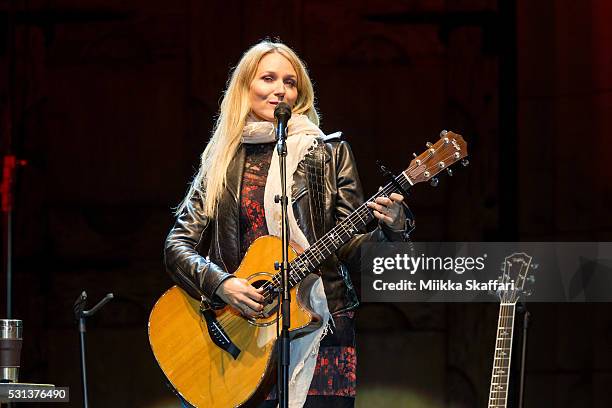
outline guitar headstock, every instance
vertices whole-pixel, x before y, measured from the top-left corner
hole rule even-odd
[[[513,253],[513,254],[505,258],[502,269],[501,284],[508,284],[514,281],[514,285],[510,289],[497,291],[502,303],[516,303],[523,291],[527,277],[532,265],[531,266],[532,257],[524,253]]]
[[[449,168],[453,164],[463,159],[467,156],[467,144],[462,136],[451,131],[444,130],[440,134],[440,138],[435,144],[427,143],[428,149],[412,160],[409,167],[405,170],[405,174],[410,180],[413,185],[417,183],[430,180],[434,181],[434,176],[444,170],[448,170],[449,174],[453,175]],[[467,159],[462,163],[467,166]]]

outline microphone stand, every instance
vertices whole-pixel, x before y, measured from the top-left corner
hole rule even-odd
[[[81,371],[83,390],[83,407],[88,408],[88,392],[86,368],[85,339],[86,327],[86,318],[92,316],[107,303],[114,298],[113,294],[109,293],[90,310],[84,310],[87,299],[87,294],[84,290],[74,303],[74,308],[75,318],[78,319],[78,325],[80,336]]]
[[[282,327],[279,340],[277,338],[278,372],[277,388],[280,408],[287,408],[289,401],[289,377],[290,355],[290,340],[289,336],[290,320],[290,295],[289,278],[290,274],[289,257],[288,249],[289,245],[289,236],[287,206],[288,202],[286,191],[286,164],[287,148],[286,143],[287,123],[291,115],[290,107],[285,103],[281,102],[276,108],[274,113],[277,120],[276,134],[277,138],[277,152],[279,157],[280,169],[281,195],[275,197],[275,203],[281,203],[281,217],[282,261],[280,265],[281,275],[281,284],[280,303]]]

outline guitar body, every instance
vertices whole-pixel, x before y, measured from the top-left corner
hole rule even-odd
[[[276,370],[275,350],[276,338],[276,302],[266,306],[264,310],[265,317],[250,321],[228,306],[222,309],[214,311],[217,321],[240,352],[236,358],[213,342],[200,312],[200,302],[192,298],[176,285],[162,295],[153,308],[149,320],[149,337],[151,348],[160,367],[176,391],[189,403],[197,407],[215,408],[254,406],[263,400],[273,384]],[[276,273],[274,263],[282,258],[281,240],[276,237],[267,236],[259,238],[252,244],[234,276],[248,280],[253,286],[258,287],[270,281]],[[310,289],[318,277],[312,273],[291,289],[291,337],[295,338],[317,329],[322,323],[320,317],[309,309],[309,297]],[[298,255],[292,248],[289,252],[291,261]]]

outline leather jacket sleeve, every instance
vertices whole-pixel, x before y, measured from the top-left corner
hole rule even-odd
[[[354,156],[348,144],[343,141],[338,144],[335,155],[337,176],[336,223],[340,222],[354,211],[364,200],[362,188],[356,167]],[[338,259],[342,262],[351,265],[358,261],[359,252],[358,249],[361,244],[367,242],[406,241],[408,232],[406,228],[398,231],[392,229],[383,223],[379,223],[376,229],[370,232],[356,235],[342,247],[337,252]],[[402,212],[404,219],[407,215]],[[405,220],[403,224],[408,225]]]
[[[214,295],[221,282],[233,276],[216,264],[199,254],[197,248],[203,239],[206,232],[210,227],[210,218],[204,214],[202,202],[199,195],[195,194],[188,204],[178,216],[174,225],[166,239],[164,258],[167,271],[175,282],[194,298],[199,299],[203,297],[214,307],[220,307],[224,305],[220,298]]]

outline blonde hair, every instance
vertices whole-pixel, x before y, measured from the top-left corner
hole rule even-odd
[[[304,64],[294,51],[283,43],[265,40],[258,43],[245,52],[241,59],[231,74],[228,84],[220,105],[220,111],[210,140],[201,156],[199,169],[191,184],[187,194],[177,209],[176,213],[180,214],[193,197],[197,194],[202,201],[205,215],[211,217],[215,215],[216,205],[225,187],[227,170],[241,143],[242,132],[248,115],[251,109],[248,96],[251,83],[255,77],[259,63],[265,55],[275,52],[280,54],[289,60],[296,72],[298,96],[292,109],[293,113],[306,115],[314,123],[319,126],[319,117],[314,105],[314,93],[312,83]]]

